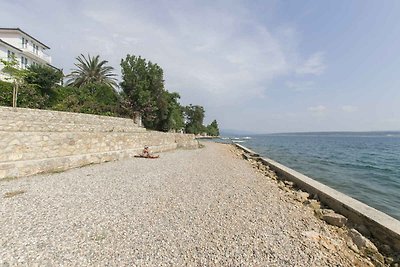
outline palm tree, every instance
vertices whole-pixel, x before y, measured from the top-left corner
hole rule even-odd
[[[78,62],[74,64],[77,68],[72,71],[67,77],[69,77],[67,84],[71,86],[81,87],[81,86],[92,83],[101,83],[106,84],[112,87],[116,87],[117,86],[116,74],[112,72],[114,68],[110,66],[104,66],[109,62],[105,60],[100,61],[100,56],[92,57],[88,54],[88,59],[82,54],[76,58]]]

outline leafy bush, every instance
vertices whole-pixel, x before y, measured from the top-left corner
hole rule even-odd
[[[57,87],[58,87],[63,77],[62,71],[43,65],[32,65],[27,69],[29,70],[24,78],[25,84],[29,84],[35,87],[45,99],[50,100],[54,91],[52,90]],[[49,108],[50,104],[48,100],[44,105],[44,106]]]
[[[35,86],[34,86],[27,84],[22,84],[18,91],[18,107],[25,108],[32,108],[41,109],[45,108],[46,104],[48,100],[48,95],[42,95],[40,89]]]
[[[37,87],[27,84],[21,84],[18,93],[18,107],[29,108],[40,108],[38,109],[44,108],[46,102],[48,98],[47,96],[42,96],[40,91]],[[13,84],[8,82],[0,81],[0,106],[12,106],[12,100]]]
[[[73,87],[58,87],[53,89],[52,97],[50,100],[51,108],[55,110],[85,113],[110,116],[119,114],[119,100],[118,95],[112,87],[104,84],[89,84],[79,88]]]
[[[3,106],[12,106],[12,98],[13,84],[8,82],[2,81],[0,79],[0,105]]]

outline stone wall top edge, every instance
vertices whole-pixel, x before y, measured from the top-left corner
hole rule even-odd
[[[82,117],[93,118],[109,120],[133,121],[129,118],[124,118],[118,117],[99,115],[82,113],[72,112],[61,111],[49,110],[40,109],[22,108],[16,108],[10,107],[0,106],[0,112],[4,111],[8,112],[27,113],[33,114],[37,113],[59,115],[66,115]]]

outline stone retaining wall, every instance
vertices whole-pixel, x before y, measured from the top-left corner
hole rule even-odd
[[[274,170],[279,177],[286,180],[291,181],[298,187],[313,195],[317,195],[321,202],[328,206],[335,211],[345,216],[353,223],[359,225],[363,225],[368,229],[372,236],[384,244],[388,244],[396,251],[400,252],[400,221],[361,202],[335,190],[325,185],[314,180],[313,179],[268,158],[259,158],[259,160]],[[254,156],[258,156],[255,152],[241,145],[236,144],[237,147]]]
[[[26,176],[44,172],[64,170],[89,164],[115,160],[132,157],[143,149],[144,145],[149,145],[152,152],[159,152],[179,148],[197,148],[198,144],[193,135],[180,134],[149,131],[137,125],[130,119],[75,113],[4,107],[0,107],[0,178]]]

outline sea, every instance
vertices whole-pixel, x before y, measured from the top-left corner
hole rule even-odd
[[[219,142],[237,142],[253,150],[263,156],[267,157],[298,171],[314,179],[385,213],[400,220],[400,132],[324,132],[322,133],[306,133],[272,134],[241,136],[225,136]]]

